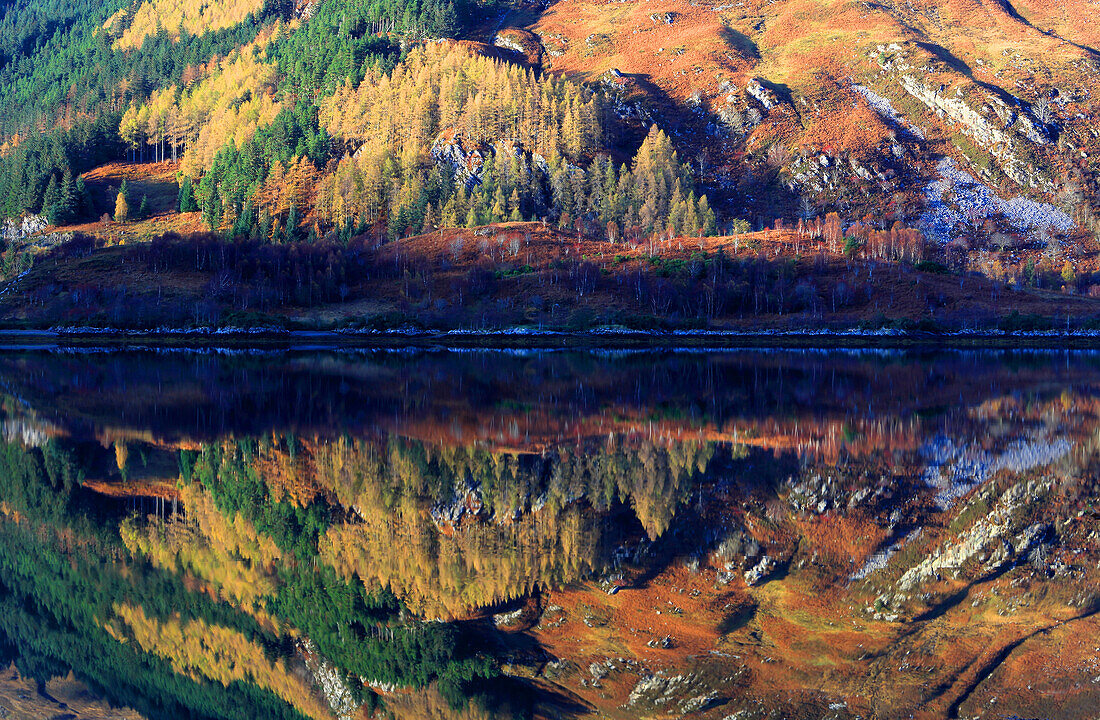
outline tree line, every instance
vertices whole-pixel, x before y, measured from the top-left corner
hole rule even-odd
[[[95,444],[80,448],[51,440],[40,449],[9,441],[0,444],[0,486],[19,519],[5,518],[0,526],[0,651],[40,684],[71,671],[112,702],[131,706],[151,718],[275,718],[328,717],[328,708],[319,706],[313,690],[287,667],[288,659],[296,657],[295,639],[304,633],[337,668],[361,704],[375,702],[359,678],[420,688],[437,681],[455,703],[466,701],[465,683],[496,675],[495,665],[452,625],[404,625],[396,622],[401,606],[391,593],[367,591],[362,583],[311,563],[317,550],[307,551],[309,532],[284,526],[292,540],[276,577],[277,583],[259,608],[238,608],[207,593],[183,565],[158,565],[119,539],[123,524],[164,522],[154,518],[128,518],[123,506],[79,487],[87,470],[103,467],[105,449]],[[251,439],[206,448],[180,460],[188,482],[210,482],[220,509],[232,523],[241,510],[278,538],[281,514],[265,515],[282,501],[256,490]],[[226,505],[230,498],[256,500],[256,507]],[[392,627],[384,636],[369,630],[377,625]]]
[[[82,121],[70,129],[29,136],[13,151],[0,157],[0,217],[17,216],[25,212],[44,214],[53,222],[70,222],[90,219],[106,209],[96,207],[79,174],[117,158],[122,151],[117,132],[118,115],[106,113],[93,120]]]
[[[52,174],[60,185],[67,168],[75,177],[95,165],[122,158],[128,149],[133,160],[176,158],[187,146],[204,140],[208,148],[202,171],[226,138],[215,126],[226,124],[224,113],[242,103],[241,95],[223,93],[214,108],[204,99],[191,113],[188,96],[213,73],[224,86],[252,72],[267,78],[256,64],[245,64],[234,77],[225,60],[243,49],[249,53],[260,35],[271,72],[270,89],[312,97],[320,86],[332,89],[344,81],[358,82],[368,68],[396,61],[398,39],[367,31],[376,26],[419,36],[450,33],[483,7],[450,0],[426,0],[410,3],[376,0],[366,3],[324,0],[316,5],[311,18],[292,33],[284,25],[296,12],[293,1],[267,0],[232,25],[214,30],[188,21],[177,27],[131,27],[131,23],[154,22],[157,11],[132,13],[122,1],[62,3],[50,2],[6,5],[0,19],[0,109],[0,137],[4,137],[4,151],[0,155],[0,217],[43,212],[43,196]],[[84,148],[89,126],[97,129],[96,156],[90,164],[72,156]],[[282,103],[275,101],[260,122],[268,123]],[[211,126],[210,138],[199,137],[203,126]],[[254,82],[243,88],[261,95]],[[124,35],[138,40],[117,41]]]
[[[193,193],[210,227],[238,237],[275,240],[369,233],[390,239],[442,227],[471,227],[495,222],[549,218],[563,228],[619,240],[666,232],[677,235],[715,234],[718,223],[706,197],[696,192],[690,167],[681,162],[667,135],[654,126],[628,163],[616,164],[605,149],[623,132],[601,92],[455,47],[417,47],[389,73],[374,67],[356,88],[348,81],[318,108],[300,100],[293,109],[283,108],[267,128],[260,128],[242,144],[231,142],[218,152]]]

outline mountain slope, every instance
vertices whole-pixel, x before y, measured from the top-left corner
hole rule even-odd
[[[165,0],[139,0],[83,8],[10,4],[1,20],[13,33],[0,50],[0,215],[43,217],[8,228],[4,276],[21,273],[37,254],[77,229],[112,243],[195,229],[194,215],[221,237],[272,243],[366,238],[372,245],[436,230],[538,220],[589,240],[665,248],[673,239],[742,233],[753,228],[796,229],[795,251],[818,245],[828,254],[912,264],[928,258],[958,272],[979,272],[995,281],[1089,291],[1097,269],[1097,99],[1092,96],[1100,71],[1092,25],[1075,20],[1088,6],[943,0],[869,5],[851,0],[754,2],[725,5],[717,2],[560,0],[546,7],[446,0],[294,3],[219,0],[196,7]],[[178,216],[140,187],[144,171],[164,178],[163,162],[176,174]],[[913,236],[924,238],[919,253],[904,253],[881,239]],[[123,159],[136,170],[87,173]]]

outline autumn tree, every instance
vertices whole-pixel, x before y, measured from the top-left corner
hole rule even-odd
[[[1067,260],[1064,263],[1061,269],[1061,277],[1065,285],[1068,289],[1072,289],[1076,281],[1076,273],[1072,263]]]
[[[116,196],[114,215],[115,222],[127,222],[130,218],[130,208],[129,191],[127,183],[124,179]]]

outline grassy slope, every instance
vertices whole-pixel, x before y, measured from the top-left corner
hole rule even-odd
[[[119,187],[124,179],[127,183],[134,206],[130,209],[135,215],[144,196],[148,199],[150,216],[139,221],[120,223],[100,221],[58,229],[87,233],[116,244],[145,240],[169,232],[184,234],[201,231],[204,227],[199,213],[180,214],[176,211],[178,188],[176,179],[177,165],[169,162],[146,164],[114,163],[97,168],[83,176],[91,192],[97,209],[112,215]]]
[[[748,490],[730,490],[732,497],[705,491],[699,509],[712,503],[706,523],[749,528],[768,554],[789,564],[769,581],[746,587],[734,563],[732,578],[720,579],[726,560],[711,553],[695,567],[683,559],[636,583],[628,563],[622,591],[610,595],[596,582],[544,594],[544,612],[534,634],[555,656],[572,661],[554,679],[612,718],[678,716],[685,702],[715,690],[715,706],[697,716],[717,720],[743,711],[751,718],[760,706],[794,717],[948,717],[961,706],[963,717],[1083,717],[1098,697],[1089,635],[1098,627],[1094,592],[1088,589],[1097,571],[1088,560],[1072,573],[1050,580],[1051,570],[1022,563],[1001,576],[981,576],[976,563],[966,565],[956,576],[925,584],[912,612],[895,619],[875,615],[876,598],[905,570],[931,555],[935,548],[983,521],[984,511],[970,512],[973,496],[962,499],[951,510],[930,512],[918,495],[892,500],[880,512],[900,507],[908,521],[925,526],[922,534],[865,583],[846,579],[883,542],[884,516],[849,510],[797,514],[786,512],[782,502]],[[1086,552],[1092,521],[1071,502],[1038,503],[1023,524],[1060,515],[1064,529],[1048,566],[1071,562],[1074,552]],[[907,471],[886,457],[855,451],[845,457],[845,467],[853,476],[902,478]],[[640,680],[655,673],[679,679],[656,705],[628,699]],[[1088,468],[1075,466],[1051,469],[1070,488],[1088,475]],[[589,666],[618,657],[611,673],[592,684]],[[1091,421],[1080,415],[1069,434],[1087,438]],[[993,483],[993,496],[1018,477]],[[922,616],[923,602],[937,610]],[[665,636],[672,640],[669,649],[659,646]]]
[[[1072,100],[1057,113],[1072,148],[1036,147],[1019,142],[1057,185],[1067,169],[1081,162],[1080,148],[1090,157],[1100,148],[1087,123],[1100,109],[1088,89],[1096,83],[1094,32],[1070,18],[1091,13],[1086,2],[1055,5],[1035,2],[1022,5],[1019,16],[994,2],[978,3],[961,0],[868,4],[847,0],[726,3],[660,0],[644,3],[610,3],[597,0],[563,0],[552,5],[532,27],[556,53],[543,64],[552,70],[595,80],[612,67],[625,74],[627,89],[647,98],[660,118],[680,131],[678,138],[685,148],[709,154],[711,167],[740,174],[738,192],[722,194],[729,210],[754,220],[794,211],[793,203],[782,199],[783,183],[769,183],[764,151],[778,141],[797,152],[824,152],[841,158],[852,157],[900,172],[899,182],[886,184],[851,182],[858,192],[809,193],[821,205],[852,204],[856,211],[882,215],[887,204],[899,194],[916,198],[938,155],[953,156],[966,166],[969,157],[954,145],[961,126],[931,112],[901,89],[897,74],[883,73],[873,59],[877,47],[897,42],[907,56],[911,73],[950,92],[961,88],[980,114],[988,93],[997,92],[1011,104],[1015,96],[1030,104],[1051,84]],[[745,139],[711,142],[704,127],[728,106],[761,109],[744,91],[754,77],[775,92],[779,103]],[[894,102],[901,115],[926,130],[926,143],[902,136],[888,119],[880,118],[849,86],[861,82]],[[910,155],[901,162],[890,156],[889,146],[896,136]],[[1005,194],[1041,192],[998,178]],[[683,103],[701,99],[703,113],[685,112]],[[1066,33],[1067,40],[1045,31],[1049,26]],[[741,151],[756,153],[755,160],[746,164]],[[756,177],[744,177],[750,167]]]
[[[130,708],[111,708],[108,704],[92,695],[84,685],[71,677],[54,679],[45,687],[46,694],[39,694],[33,681],[22,678],[12,666],[4,672],[0,684],[0,706],[15,717],[27,720],[45,720],[62,717],[71,718],[77,717],[88,720],[142,720],[142,716]]]

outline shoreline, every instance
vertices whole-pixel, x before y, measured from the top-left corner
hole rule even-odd
[[[419,330],[365,331],[250,329],[147,330],[135,331],[101,328],[82,328],[71,330],[0,330],[0,350],[35,348],[133,348],[160,349],[213,348],[245,349],[350,348],[374,349],[426,348],[487,349],[635,349],[644,350],[769,348],[872,349],[984,349],[1077,350],[1100,349],[1100,331],[1087,330],[1055,331],[958,331],[946,333],[892,330],[787,330],[763,331],[717,330],[639,331],[598,328],[590,331],[482,330],[423,331]]]

